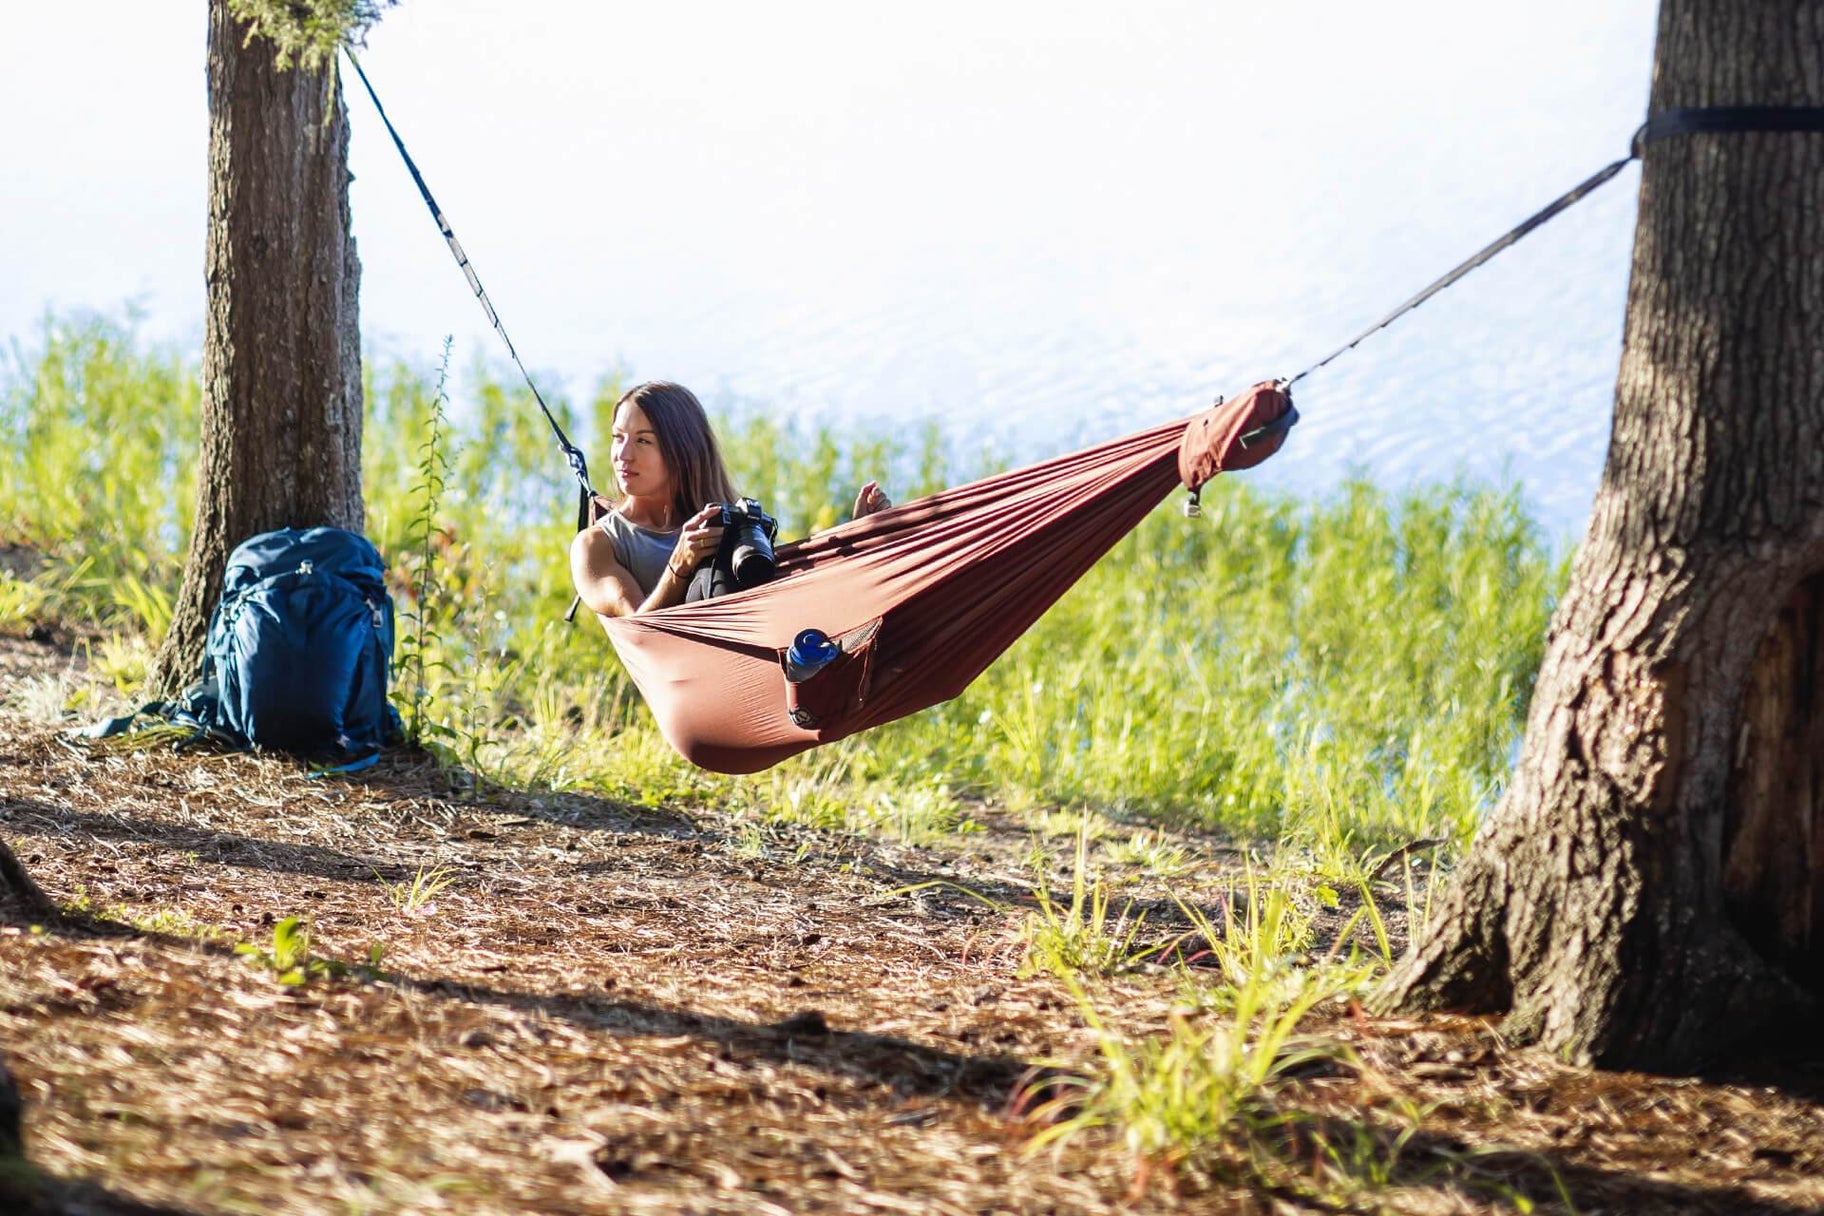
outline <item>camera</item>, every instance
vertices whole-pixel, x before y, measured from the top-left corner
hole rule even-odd
[[[719,508],[718,522],[724,531],[717,552],[693,577],[686,599],[690,601],[717,597],[758,586],[771,580],[775,571],[773,541],[777,531],[777,521],[765,512],[757,499],[744,498],[733,504],[710,504]]]

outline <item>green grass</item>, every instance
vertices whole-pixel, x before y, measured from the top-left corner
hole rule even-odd
[[[172,352],[147,352],[127,325],[98,316],[48,320],[33,346],[14,345],[0,354],[0,438],[7,456],[0,464],[0,542],[30,545],[50,558],[61,577],[44,584],[54,592],[52,606],[62,619],[88,622],[130,619],[131,610],[116,601],[131,586],[174,587],[194,506],[194,473],[201,391],[194,363]]]
[[[1116,897],[1107,881],[1091,873],[1088,860],[1090,833],[1088,820],[1083,820],[1076,839],[1070,893],[1067,903],[1052,892],[1042,869],[1032,894],[1037,908],[1025,918],[1026,969],[1030,972],[1047,971],[1073,982],[1080,976],[1117,975],[1138,965],[1172,946],[1171,942],[1144,943],[1146,913],[1135,913],[1130,904],[1115,911]]]
[[[1321,1061],[1349,1059],[1346,1046],[1302,1029],[1312,1012],[1328,1001],[1353,999],[1375,978],[1376,964],[1353,953],[1306,960],[1311,926],[1280,875],[1262,877],[1249,870],[1244,889],[1231,897],[1218,922],[1194,907],[1180,904],[1193,929],[1157,956],[1168,960],[1179,990],[1163,1031],[1133,1034],[1116,1025],[1097,997],[1096,980],[1139,958],[1127,918],[1111,922],[1105,916],[1107,889],[1087,872],[1086,833],[1078,838],[1071,906],[1064,910],[1042,896],[1028,919],[1029,965],[1055,972],[1075,996],[1081,1019],[1094,1036],[1094,1055],[1085,1062],[1063,1061],[1015,1104],[1036,1125],[1027,1150],[1094,1133],[1113,1139],[1127,1151],[1139,1182],[1152,1168],[1270,1184],[1293,1156],[1286,1132],[1305,1118],[1284,1092],[1287,1075]],[[1368,1167],[1352,1160],[1337,1176],[1359,1178]]]

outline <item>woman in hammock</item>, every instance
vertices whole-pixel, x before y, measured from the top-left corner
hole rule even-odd
[[[714,505],[738,500],[704,409],[691,391],[674,383],[655,381],[634,386],[619,399],[613,413],[612,460],[621,497],[613,504],[597,499],[597,520],[574,538],[570,553],[574,585],[583,602],[601,618],[627,616],[682,604],[697,566],[717,553],[723,531]],[[853,512],[858,518],[891,505],[875,481],[861,488]]]

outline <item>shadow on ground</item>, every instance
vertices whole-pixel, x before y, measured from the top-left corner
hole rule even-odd
[[[12,1163],[0,1163],[0,1210],[11,1216],[193,1216],[184,1209],[146,1205],[91,1183],[63,1180],[44,1174],[27,1164],[16,1161]]]
[[[1003,1105],[1023,1079],[1041,1075],[1027,1060],[1002,1054],[970,1054],[948,1051],[896,1036],[831,1027],[821,1012],[809,1008],[775,1023],[763,1023],[601,996],[516,991],[465,982],[392,973],[383,976],[388,983],[437,998],[560,1019],[581,1029],[621,1037],[661,1039],[693,1038],[716,1047],[723,1058],[745,1064],[793,1064],[833,1075],[887,1085],[897,1097],[959,1097],[987,1106]],[[237,957],[231,945],[144,931],[104,917],[60,914],[36,918],[11,905],[0,904],[0,924],[12,924],[75,941],[128,937],[228,959]]]
[[[375,767],[342,777],[325,778],[355,789],[365,787],[401,800],[435,796],[480,809],[490,808],[577,829],[680,838],[700,837],[708,834],[695,820],[680,811],[574,791],[531,791],[499,787],[475,772],[422,750],[398,748],[385,753]]]
[[[1769,1199],[1739,1185],[1704,1186],[1644,1177],[1624,1169],[1604,1168],[1573,1160],[1566,1152],[1501,1150],[1473,1147],[1452,1136],[1421,1131],[1412,1135],[1379,1125],[1337,1118],[1322,1118],[1304,1124],[1294,1135],[1293,1158],[1312,1158],[1337,1149],[1345,1159],[1382,1161],[1384,1187],[1426,1191],[1513,1205],[1520,1210],[1623,1213],[1662,1216],[1817,1216],[1818,1208]],[[1291,1188],[1278,1192],[1297,1206],[1317,1210],[1356,1210]]]
[[[92,1183],[61,1180],[41,1172],[20,1155],[22,1147],[22,1100],[4,1064],[0,1064],[0,1211],[12,1216],[187,1216],[178,1209],[149,1206],[118,1195]]]
[[[1007,1055],[970,1055],[939,1049],[896,1036],[832,1028],[819,1011],[806,1010],[774,1023],[760,1023],[634,1002],[507,991],[464,983],[391,977],[424,993],[561,1019],[579,1027],[618,1036],[663,1039],[690,1037],[717,1046],[721,1057],[744,1064],[794,1064],[832,1074],[888,1085],[897,1097],[961,1097],[989,1106],[1005,1104],[1021,1080],[1038,1074],[1031,1062]]]

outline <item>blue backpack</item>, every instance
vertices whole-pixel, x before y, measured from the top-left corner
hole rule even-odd
[[[232,551],[225,568],[221,597],[209,623],[201,681],[174,703],[156,703],[83,732],[97,738],[127,732],[142,715],[166,719],[235,746],[278,750],[332,760],[341,772],[367,767],[383,747],[402,741],[401,723],[387,696],[395,633],[393,603],[385,587],[382,558],[366,537],[335,527],[306,528],[287,528],[254,536]]]
[[[209,624],[203,674],[204,695],[213,690],[215,702],[209,726],[251,746],[346,760],[368,757],[401,738],[399,719],[387,697],[395,635],[393,604],[384,584],[384,566],[376,549],[365,537],[334,527],[270,531],[245,541],[232,552],[225,568],[221,598]]]

